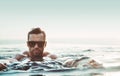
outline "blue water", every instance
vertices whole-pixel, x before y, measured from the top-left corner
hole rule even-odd
[[[52,72],[36,72],[38,73],[34,72],[35,73],[31,72],[15,71],[10,71],[5,73],[1,73],[0,76],[119,76],[120,72],[120,54],[119,56],[120,50],[120,46],[116,45],[106,45],[90,44],[86,44],[72,43],[54,42],[50,42],[45,49],[45,50],[57,55],[60,57],[75,57],[80,55],[84,55],[92,58],[103,64],[103,67],[104,65],[105,69],[80,69],[69,71]],[[8,42],[10,41],[6,42],[1,42],[0,45],[0,59],[1,61],[6,59],[9,58],[13,58],[16,53],[20,53],[28,49],[26,46],[25,41],[21,41],[17,42],[13,41]]]

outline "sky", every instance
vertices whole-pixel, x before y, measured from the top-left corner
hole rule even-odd
[[[89,40],[93,40],[91,41],[97,40],[101,40],[106,41],[113,42],[117,44],[120,44],[120,29],[119,31],[120,25],[120,0],[0,0],[0,40],[5,39],[27,39],[27,32],[33,28],[38,27],[40,27],[46,32],[48,40],[49,39],[70,39]]]

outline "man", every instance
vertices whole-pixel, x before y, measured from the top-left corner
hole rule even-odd
[[[58,57],[55,55],[50,55],[50,53],[48,52],[44,52],[44,48],[45,48],[47,43],[46,39],[46,35],[44,31],[43,31],[39,28],[36,28],[32,29],[29,33],[28,31],[28,36],[27,45],[29,49],[29,51],[26,51],[22,54],[24,55],[18,55],[20,54],[16,55],[15,59],[17,59],[19,61],[23,59],[24,57],[28,57],[31,61],[43,61],[43,57],[48,56],[48,54],[51,59],[55,59]]]
[[[43,31],[39,28],[35,28],[33,29],[29,32],[28,33],[27,45],[29,49],[29,51],[22,52],[24,53],[22,54],[18,54],[14,57],[16,58],[12,60],[12,62],[17,61],[15,60],[20,61],[21,61],[25,58],[29,58],[29,60],[34,61],[44,61],[43,58],[44,57],[48,56],[49,58],[53,59],[57,59],[57,56],[49,53],[50,52],[45,52],[44,49],[45,48],[47,43],[46,39],[46,35],[44,31]],[[78,63],[78,61],[81,61],[81,60],[77,60],[77,61],[73,60],[66,60],[64,63],[65,66],[70,67],[77,67]],[[102,66],[98,64],[100,63],[95,62],[97,61],[92,60],[87,64],[89,64],[95,68],[101,67]],[[0,64],[0,70],[2,70],[6,68],[8,66],[3,65],[5,64]]]

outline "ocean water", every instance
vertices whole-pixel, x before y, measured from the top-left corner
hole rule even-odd
[[[11,71],[3,73],[0,73],[0,76],[119,76],[120,74],[120,54],[119,56],[120,50],[120,46],[118,45],[111,45],[93,44],[73,43],[61,41],[57,42],[53,41],[50,41],[45,49],[45,50],[57,55],[60,57],[75,57],[80,55],[84,55],[90,57],[103,64],[104,68],[105,69],[81,69],[66,71],[50,72],[29,72],[15,71]],[[7,41],[3,40],[5,41],[0,41],[0,61],[4,62],[5,59],[14,57],[16,55],[14,54],[20,53],[26,50],[28,50],[27,46],[25,41],[14,41],[16,40],[11,41]]]

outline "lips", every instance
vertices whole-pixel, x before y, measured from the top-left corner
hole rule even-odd
[[[43,52],[42,49],[38,48],[35,48],[31,50],[31,55],[34,57],[42,57]]]
[[[40,51],[38,50],[34,50],[34,52],[33,50],[34,54],[38,55],[39,53],[40,55]]]
[[[40,52],[40,50],[32,50],[35,52]]]
[[[32,51],[39,52],[41,51],[37,48]]]

